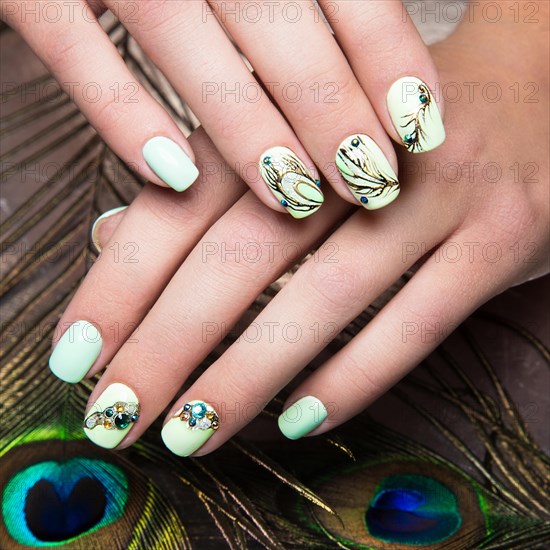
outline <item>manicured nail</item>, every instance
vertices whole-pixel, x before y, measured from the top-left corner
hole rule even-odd
[[[322,423],[327,418],[327,410],[320,400],[312,396],[306,396],[297,401],[283,412],[278,419],[278,425],[282,433],[288,438],[292,440],[298,439],[309,433]]]
[[[88,438],[97,445],[109,449],[114,448],[122,441],[139,417],[140,407],[136,394],[128,387],[121,383],[113,383],[106,388],[87,412],[83,425],[84,431]]]
[[[49,360],[49,366],[53,374],[65,382],[74,383],[80,382],[94,363],[99,355],[102,347],[102,338],[97,328],[90,322],[81,320],[72,324],[63,335],[57,344],[52,353]]]
[[[336,157],[336,164],[342,176],[352,193],[367,210],[373,210],[381,208],[389,204],[398,196],[400,189],[398,179],[389,162],[379,147],[369,136],[362,134],[355,134],[347,138],[340,144]]]
[[[444,142],[446,135],[439,109],[436,102],[427,85],[418,78],[409,76],[399,79],[391,86],[387,96],[387,106],[395,127],[402,140],[404,146],[408,148],[409,152],[417,153],[429,151],[439,146]]]
[[[175,190],[179,192],[183,191],[190,187],[197,178],[199,174],[198,170],[191,160],[179,145],[170,139],[162,136],[158,136],[149,140],[143,148],[143,154],[146,161],[150,168],[167,184]]]
[[[285,147],[274,147],[263,153],[260,159],[260,171],[264,180],[275,196],[293,217],[299,219],[309,216],[317,211],[324,202],[324,197],[320,187],[320,181],[313,178],[304,164],[291,150]]]
[[[164,426],[161,433],[162,438],[167,448],[175,454],[179,456],[185,457],[189,456],[199,449],[214,433],[219,427],[220,420],[216,412],[212,406],[200,400],[195,400],[187,403]]]
[[[95,221],[92,226],[91,233],[91,238],[94,245],[98,252],[101,252],[101,247],[99,239],[98,231],[101,225],[110,217],[126,209],[128,206],[120,206],[122,207],[117,207],[105,212],[98,217]]]

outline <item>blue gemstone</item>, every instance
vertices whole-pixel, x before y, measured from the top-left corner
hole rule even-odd
[[[366,204],[367,202],[368,204],[368,199],[365,197],[361,197],[360,199],[362,203]]]
[[[194,418],[190,418],[192,419],[189,419],[188,423],[190,427],[192,427],[196,425],[196,420]]]
[[[360,142],[359,141],[358,139],[353,139],[352,142],[351,142],[354,147],[358,147]]]
[[[189,404],[185,404],[183,408],[184,411],[189,411],[191,409],[191,405]]]
[[[414,139],[411,134],[406,134],[404,137],[404,142],[407,144],[412,144],[414,141]]]
[[[321,187],[321,181],[319,180],[315,180],[316,185],[319,187]]]
[[[281,204],[285,207],[288,207],[288,202],[285,200],[281,200]]]
[[[428,98],[426,94],[421,94],[419,97],[420,102],[424,104],[428,102]]]
[[[104,415],[109,418],[113,417],[114,413],[114,410],[110,408],[108,409],[106,409]]]
[[[268,165],[272,162],[271,161],[270,157],[265,157],[263,161],[264,164]]]
[[[137,413],[134,413],[131,417],[131,421],[134,422],[136,422],[138,420],[139,416]]]
[[[207,409],[205,404],[203,403],[197,403],[192,406],[191,413],[191,415],[195,418],[202,418],[206,415]]]

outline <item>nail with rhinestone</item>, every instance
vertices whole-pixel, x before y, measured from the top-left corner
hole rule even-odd
[[[388,92],[387,99],[387,106],[394,125],[403,145],[412,153],[419,153],[429,151],[441,145],[445,139],[445,131],[438,105],[427,84],[416,77],[406,76],[393,83]]]
[[[108,386],[87,412],[83,425],[84,431],[88,438],[99,446],[110,449],[118,445],[139,418],[140,412],[140,406],[136,394],[126,385],[119,383],[115,383]]]
[[[189,456],[198,450],[213,434],[219,428],[220,422],[219,416],[211,405],[201,400],[195,400],[187,403],[166,423],[161,432],[162,438],[166,446],[175,454],[179,456]]]
[[[324,201],[324,197],[320,187],[320,182],[293,151],[286,147],[276,146],[264,152],[259,160],[260,174],[268,187],[284,208],[295,218],[300,219],[312,215],[320,208]]]

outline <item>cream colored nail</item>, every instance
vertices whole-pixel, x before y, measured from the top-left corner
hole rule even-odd
[[[402,140],[403,145],[411,152],[416,153],[429,151],[441,145],[445,140],[445,131],[439,109],[435,100],[427,85],[421,80],[415,77],[408,76],[399,79],[391,86],[387,96],[387,106],[394,125]]]
[[[219,417],[213,407],[203,401],[195,400],[187,403],[164,425],[161,434],[164,443],[168,449],[178,456],[186,457],[191,455],[206,443],[219,427],[220,422]]]
[[[320,187],[320,181],[313,178],[306,167],[293,151],[285,147],[274,147],[264,152],[259,163],[262,177],[273,194],[294,218],[300,219],[312,215],[320,208],[324,201],[324,197]]]
[[[110,449],[116,447],[123,439],[139,418],[140,406],[136,394],[127,386],[121,383],[113,383],[106,388],[87,412],[83,425],[85,433],[90,440],[99,446]]]
[[[91,238],[94,245],[98,252],[101,252],[101,244],[100,244],[98,231],[102,224],[109,218],[119,212],[123,211],[129,207],[125,206],[120,206],[107,211],[100,215],[95,221],[92,226],[91,233]]]
[[[340,144],[336,157],[336,164],[342,176],[352,193],[366,209],[373,210],[381,208],[391,203],[399,194],[400,189],[397,177],[389,162],[379,147],[369,136],[362,134],[355,134],[347,138]]]

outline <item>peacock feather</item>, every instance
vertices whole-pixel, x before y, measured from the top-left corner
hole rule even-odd
[[[526,357],[543,381],[550,357],[545,344],[523,327],[486,312],[468,321],[449,342],[394,390],[359,417],[327,435],[295,442],[282,441],[273,429],[284,395],[273,401],[248,430],[213,454],[199,459],[178,459],[163,448],[158,422],[130,449],[113,453],[92,445],[82,433],[82,412],[96,379],[69,386],[52,376],[47,368],[51,337],[60,316],[95,257],[89,238],[89,227],[98,214],[114,206],[129,203],[144,183],[112,154],[16,34],[4,25],[0,30],[2,65],[1,123],[2,247],[2,373],[0,433],[1,548],[152,549],[218,548],[323,549],[434,548],[541,549],[550,547],[549,458],[530,431],[531,408],[520,411],[487,350],[474,335],[500,330],[522,359]],[[105,21],[107,31],[134,72],[182,126],[191,129],[195,120],[159,73],[147,60],[119,23]],[[325,352],[330,355],[357,334],[396,289],[392,290],[341,333]],[[288,273],[260,296],[242,322],[250,321],[288,279]],[[235,335],[231,335],[205,363],[215,360]]]

